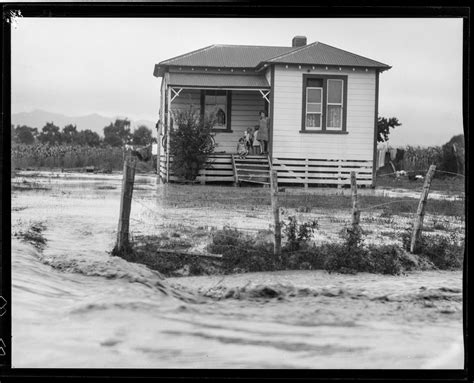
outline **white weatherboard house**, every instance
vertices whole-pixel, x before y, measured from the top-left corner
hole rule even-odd
[[[202,170],[198,178],[202,182],[223,181],[268,183],[269,169],[277,169],[279,184],[322,185],[342,185],[350,183],[350,171],[356,171],[358,185],[373,186],[375,181],[379,74],[391,66],[318,42],[308,44],[304,36],[296,36],[288,47],[270,46],[213,45],[166,60],[155,65],[154,76],[162,78],[159,133],[161,138],[159,147],[160,175],[165,182],[174,180],[169,167],[170,159],[167,135],[172,124],[172,111],[192,105],[203,113],[217,110],[219,118],[215,130],[216,153],[209,159],[210,165]],[[247,128],[258,125],[260,110],[265,110],[269,118],[269,156],[249,156],[243,160],[236,155],[237,142]]]

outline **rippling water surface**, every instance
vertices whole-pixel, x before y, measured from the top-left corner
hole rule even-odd
[[[383,276],[364,273],[350,276],[314,271],[301,271],[165,279],[144,266],[130,263],[109,254],[114,244],[119,210],[120,176],[82,176],[72,177],[35,178],[38,188],[12,192],[12,233],[25,230],[31,223],[41,221],[45,226],[46,247],[41,250],[12,237],[13,328],[12,351],[12,367],[238,368],[463,368],[462,313],[462,272],[421,272],[403,276]],[[173,212],[165,209],[160,202],[167,192],[165,186],[156,187],[154,177],[138,176],[132,210],[132,230],[143,233],[157,231],[155,210],[172,219]],[[234,220],[245,219],[231,212]],[[197,208],[193,215],[203,214]]]

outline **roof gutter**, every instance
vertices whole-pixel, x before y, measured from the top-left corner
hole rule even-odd
[[[256,72],[260,72],[261,70],[270,68],[272,64],[273,65],[299,65],[304,66],[302,65],[311,66],[317,66],[338,67],[355,68],[353,67],[362,68],[366,68],[375,69],[381,72],[388,70],[392,68],[391,66],[374,66],[352,65],[348,65],[326,64],[310,64],[306,63],[284,62],[276,62],[274,63],[262,62],[257,65],[257,67]]]

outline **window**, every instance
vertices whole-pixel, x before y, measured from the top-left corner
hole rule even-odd
[[[345,124],[346,116],[345,108],[347,97],[347,76],[313,75],[303,75],[303,105],[302,132],[335,133],[346,133],[346,128]]]
[[[214,114],[216,119],[216,123],[214,126],[214,130],[221,131],[230,131],[230,122],[231,102],[230,91],[220,90],[203,90],[201,93],[201,114],[207,116]]]

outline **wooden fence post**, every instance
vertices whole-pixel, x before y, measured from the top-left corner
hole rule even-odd
[[[271,193],[271,201],[272,209],[274,220],[274,255],[279,256],[281,253],[281,226],[279,214],[278,193],[278,185],[277,170],[271,170],[270,175],[271,175],[270,179]]]
[[[436,165],[431,165],[425,177],[425,180],[422,192],[421,191],[420,199],[415,220],[413,232],[410,247],[410,252],[414,253],[416,245],[420,238],[422,230],[423,221],[425,213],[425,209],[430,188],[433,177],[436,169]]]
[[[356,175],[355,171],[351,171],[350,176],[351,176],[351,180],[352,202],[352,225],[353,229],[357,229],[359,228],[360,218],[360,212],[357,193],[357,182]]]
[[[121,199],[120,211],[118,227],[116,249],[119,252],[126,250],[129,244],[129,221],[131,209],[131,203],[133,191],[136,162],[136,160],[133,156],[127,155],[124,162]]]

